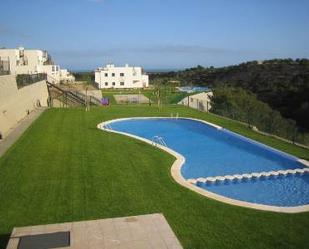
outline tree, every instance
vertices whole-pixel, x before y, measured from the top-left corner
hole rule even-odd
[[[166,84],[166,80],[164,79],[155,79],[157,80],[153,80],[154,89],[154,93],[153,91],[156,101],[157,101],[157,105],[159,109],[161,109],[162,103],[162,98],[164,86]]]
[[[258,100],[255,94],[246,91],[241,88],[225,87],[218,87],[213,89],[213,96],[211,100],[212,104],[211,112],[244,122],[246,122],[250,128],[256,126],[260,130],[292,140],[293,142],[300,138],[295,121],[284,119],[278,111],[272,109],[266,104]]]

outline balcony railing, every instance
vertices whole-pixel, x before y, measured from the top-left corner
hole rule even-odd
[[[41,73],[39,74],[21,74],[16,76],[17,87],[20,88],[36,83],[43,80],[46,80],[47,76],[46,74]]]

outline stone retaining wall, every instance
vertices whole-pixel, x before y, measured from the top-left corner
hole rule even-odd
[[[26,117],[32,111],[39,107],[46,107],[48,104],[48,95],[49,97],[47,86],[45,81],[40,81],[36,83],[24,87],[20,89],[17,88],[16,79],[14,75],[5,75],[0,77],[0,133],[3,138],[7,136],[11,129],[15,127],[19,121]]]

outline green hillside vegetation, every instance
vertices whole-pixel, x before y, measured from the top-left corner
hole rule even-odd
[[[214,95],[212,99],[212,107],[211,111],[216,114],[224,116],[232,119],[241,121],[246,123],[250,126],[256,126],[259,130],[279,136],[294,141],[306,144],[309,143],[308,135],[304,133],[298,132],[295,121],[291,119],[284,119],[279,112],[274,110],[267,104],[257,99],[256,95],[241,88],[223,87],[218,87],[213,90]]]
[[[296,121],[298,126],[309,129],[309,95],[309,60],[305,59],[299,59],[295,60],[289,59],[275,59],[261,62],[254,61],[232,66],[217,68],[212,67],[206,68],[200,66],[182,71],[165,73],[151,74],[151,79],[169,79],[178,80],[184,85],[207,85],[212,87],[223,86],[240,87],[248,91],[255,93],[258,99],[266,103],[272,108],[280,112],[284,117],[292,119]]]
[[[76,81],[83,81],[88,83],[89,84],[93,83],[95,79],[94,73],[93,71],[89,72],[88,71],[86,72],[73,72],[73,74],[75,78]]]

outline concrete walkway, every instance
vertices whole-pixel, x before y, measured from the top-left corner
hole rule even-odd
[[[14,127],[13,127],[11,132],[2,140],[0,140],[0,157],[13,145],[24,132],[32,123],[35,120],[47,109],[45,108],[41,108],[34,111],[33,111],[27,116],[23,119]]]
[[[56,248],[56,244],[58,244],[57,248],[66,249],[182,249],[182,247],[162,213],[135,216],[86,221],[64,223],[45,225],[14,228],[6,249],[18,249],[25,238],[29,246],[21,248],[43,248],[40,244],[45,244],[45,248]],[[57,233],[61,236],[67,236],[63,234],[58,233],[66,233],[69,239],[60,238],[56,239]],[[45,239],[41,238],[45,235]]]

